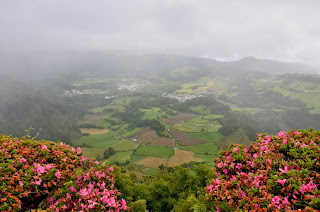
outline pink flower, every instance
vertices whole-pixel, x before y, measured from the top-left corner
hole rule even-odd
[[[23,163],[27,161],[25,158],[21,158],[20,161],[20,163]]]
[[[46,170],[49,171],[50,170],[52,166],[49,164],[45,166]]]
[[[49,204],[52,205],[54,204],[53,197],[49,197],[48,200]]]
[[[88,159],[83,156],[85,155],[82,155],[80,161],[81,162],[86,160]]]
[[[213,189],[213,185],[209,185],[208,187],[207,185],[207,190],[212,190]]]
[[[233,175],[232,174],[231,181],[235,181],[237,178]]]
[[[280,180],[280,179],[277,181],[275,181],[281,184],[283,187],[286,181],[286,179]]]
[[[233,150],[235,152],[239,152],[238,148],[234,147]]]
[[[242,163],[237,163],[236,167],[238,167],[236,168],[240,170],[242,166]]]
[[[220,208],[216,205],[215,206],[216,208],[216,212],[220,212]]]
[[[278,205],[279,204],[281,199],[279,197],[275,196],[276,197],[272,198],[272,202],[273,204],[277,204]]]
[[[284,169],[280,168],[279,167],[279,171],[281,171],[283,173],[288,173],[288,166],[286,165]]]
[[[76,151],[75,148],[72,147],[71,151],[74,152]]]
[[[266,159],[266,162],[270,164],[271,162],[271,160],[270,159]]]
[[[222,163],[221,162],[217,164],[217,166],[218,168],[222,168]]]
[[[43,168],[40,164],[35,164],[33,165],[37,168],[36,172],[37,170],[38,175],[40,175],[45,172],[44,166]]]
[[[99,163],[99,161],[95,161],[95,164],[98,165]]]
[[[77,154],[80,155],[81,153],[81,148],[79,146],[77,149]]]
[[[77,191],[74,187],[70,187],[70,191],[73,192],[77,192]]]
[[[256,160],[258,158],[257,154],[255,154],[257,153],[253,154],[253,156]]]
[[[288,144],[286,139],[283,139],[282,143],[283,141],[283,144]]]
[[[101,188],[105,188],[105,184],[106,185],[104,181],[101,183]]]
[[[114,171],[114,169],[111,165],[109,169],[111,170],[109,171]]]
[[[46,150],[47,148],[47,146],[45,145],[43,145],[42,150]]]
[[[70,199],[71,199],[71,195],[68,193],[66,193],[67,198]]]
[[[122,208],[121,206],[122,211],[123,210],[127,210],[126,202],[123,198],[121,201]]]
[[[41,185],[42,181],[41,177],[39,180],[35,182],[37,185]]]
[[[288,197],[285,197],[283,201],[282,200],[282,204],[290,204],[289,200],[288,202]]]
[[[81,196],[85,196],[88,195],[88,192],[86,188],[82,189],[80,189],[80,192],[79,192]]]
[[[228,172],[228,171],[229,170],[225,169],[223,171],[226,176]]]
[[[61,174],[59,170],[55,173],[55,176],[58,178],[62,177],[61,176]]]
[[[22,181],[19,181],[19,184],[22,188],[23,186],[24,185]]]

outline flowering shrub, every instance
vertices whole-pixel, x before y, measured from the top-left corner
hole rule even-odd
[[[257,211],[292,211],[296,210],[313,211],[318,211],[320,207],[320,132],[318,132],[299,130],[301,131],[292,131],[287,133],[281,132],[274,136],[273,135],[259,134],[257,141],[248,146],[240,145],[231,145],[227,151],[221,152],[219,157],[214,160],[216,164],[214,169],[216,173],[216,177],[206,189],[210,200],[216,205],[217,211],[220,211],[220,204],[225,203],[234,210]]]
[[[17,211],[21,210],[25,211],[34,208],[47,210],[66,211],[70,211],[74,209],[83,211],[96,210],[103,210],[118,211],[127,210],[126,201],[119,199],[120,194],[114,186],[114,181],[112,173],[114,167],[107,167],[104,163],[100,167],[97,162],[90,160],[86,168],[82,164],[85,159],[81,152],[80,148],[75,149],[63,143],[58,144],[53,142],[45,141],[39,141],[15,138],[8,136],[0,135],[0,211]]]

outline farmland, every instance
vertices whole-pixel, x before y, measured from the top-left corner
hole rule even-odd
[[[249,95],[248,100],[244,101],[245,97],[237,100],[237,96],[242,95],[241,84],[232,84],[233,78],[223,76],[194,78],[197,80],[186,82],[196,69],[191,68],[173,69],[166,77],[174,79],[181,77],[182,81],[167,81],[169,78],[156,78],[162,84],[152,85],[144,80],[134,79],[120,79],[115,88],[108,87],[113,91],[107,97],[107,102],[89,110],[78,123],[82,126],[88,126],[80,129],[84,136],[72,140],[72,145],[77,146],[82,146],[86,155],[120,164],[133,164],[142,172],[151,172],[160,165],[169,166],[177,165],[192,161],[212,164],[212,159],[218,155],[219,151],[226,148],[230,143],[240,143],[247,144],[255,137],[254,133],[249,134],[247,130],[253,127],[254,116],[260,118],[260,114],[266,113],[268,105],[251,104],[252,98],[263,93],[267,89],[306,102],[308,107],[312,109],[311,112],[316,113],[320,108],[318,96],[320,86],[314,83],[310,85],[296,81],[287,81],[273,77],[261,79],[250,73],[242,82],[250,81],[249,85],[255,93]],[[89,87],[86,92],[98,92],[94,87],[95,83],[112,82],[107,80],[92,79],[81,83],[84,88]],[[291,106],[295,99],[286,105],[270,106],[273,113],[280,113],[286,110],[287,105]],[[107,158],[103,158],[103,153],[111,146],[116,153]],[[241,117],[245,116],[249,120],[240,122],[236,120],[237,116]],[[259,122],[268,124],[274,128],[274,124],[267,122]],[[275,94],[275,98],[285,98]],[[158,91],[152,91],[155,87]]]

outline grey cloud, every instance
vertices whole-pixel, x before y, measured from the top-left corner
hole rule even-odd
[[[296,0],[271,1],[250,0],[226,1],[210,0],[139,0],[135,1],[117,0],[97,0],[93,1],[77,0],[68,0],[64,1],[46,0],[19,1],[3,0],[0,4],[0,51],[24,51],[43,50],[66,51],[70,50],[85,51],[93,50],[104,51],[120,50],[135,53],[157,52],[161,53],[200,56],[215,58],[234,59],[249,56],[297,62],[303,62],[315,65],[320,65],[318,57],[320,53],[320,2],[315,0],[300,1]]]

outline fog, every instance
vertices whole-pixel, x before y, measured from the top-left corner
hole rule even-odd
[[[149,0],[127,1],[123,0],[111,1],[96,0],[98,1],[71,0],[61,1],[47,0],[20,1],[2,0],[0,4],[0,50],[4,55],[29,54],[47,54],[58,55],[62,52],[104,52],[120,54],[138,54],[156,53],[211,58],[224,61],[236,60],[249,56],[260,58],[280,60],[290,62],[300,62],[316,66],[320,66],[318,55],[320,55],[320,15],[319,11],[320,2],[315,0],[305,1],[290,0],[278,1],[264,1],[244,0],[240,1],[184,0],[165,0],[161,1]]]

